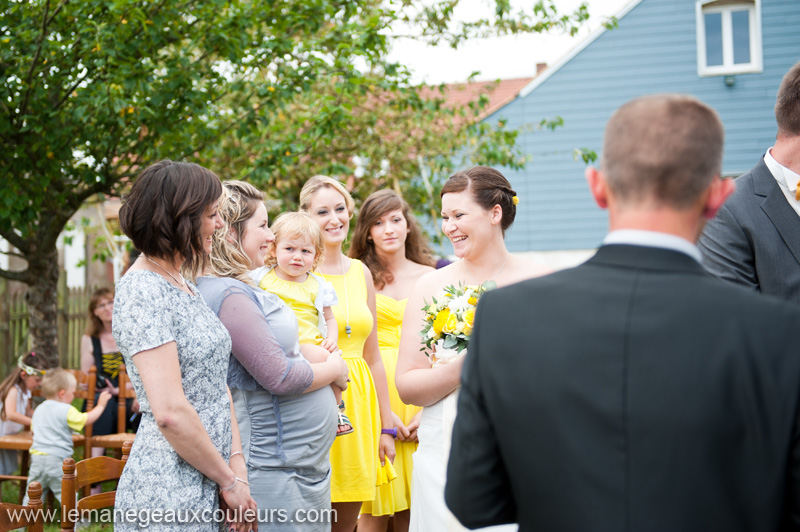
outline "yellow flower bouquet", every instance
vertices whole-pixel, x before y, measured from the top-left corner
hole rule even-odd
[[[483,293],[496,287],[496,283],[492,281],[487,281],[478,287],[459,284],[458,287],[451,285],[444,287],[441,293],[432,298],[432,303],[426,303],[423,308],[424,316],[424,325],[420,333],[424,346],[420,349],[426,353],[429,357],[433,354],[438,361],[456,356],[466,349],[472,332],[477,302]]]

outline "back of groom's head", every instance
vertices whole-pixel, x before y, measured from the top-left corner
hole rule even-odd
[[[606,126],[602,159],[602,169],[607,179],[608,187],[620,205],[650,204],[665,206],[676,209],[686,209],[696,204],[714,178],[720,174],[722,158],[724,130],[716,111],[693,97],[676,94],[664,94],[638,98],[625,104],[614,113]]]
[[[800,61],[791,68],[783,78],[777,94],[775,109],[776,120],[778,125],[779,135],[792,136],[796,136],[800,135]]]

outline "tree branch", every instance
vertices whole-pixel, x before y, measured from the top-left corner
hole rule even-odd
[[[29,253],[29,243],[23,238],[12,230],[8,231],[0,230],[0,236],[6,240],[12,245],[16,248],[24,253]]]
[[[50,0],[47,0],[45,4],[44,13],[42,21],[42,31],[39,37],[36,51],[35,51],[27,77],[26,83],[27,87],[22,105],[21,104],[19,116],[25,116],[29,97],[33,89],[31,83],[42,46],[46,33],[46,29],[48,22],[48,16]]]
[[[5,251],[1,249],[0,250],[0,254],[4,254],[4,255],[17,257],[25,260],[25,256],[19,253],[12,251]]]
[[[27,282],[27,270],[18,272],[16,271],[10,271],[0,268],[0,277],[2,277],[10,280],[17,281],[25,283]]]
[[[68,88],[61,100],[57,102],[53,109],[58,110],[67,100],[70,96],[75,90],[88,76],[90,70],[84,66],[86,70],[85,74],[76,81],[72,86]]]
[[[59,4],[55,9],[50,17],[46,20],[45,25],[46,26],[50,24],[55,17],[60,11],[68,1],[69,0],[62,0]]]

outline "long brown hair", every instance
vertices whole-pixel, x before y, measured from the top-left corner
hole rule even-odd
[[[97,337],[103,330],[103,323],[98,316],[95,315],[94,312],[100,303],[100,300],[104,298],[110,298],[113,302],[114,296],[114,289],[107,287],[102,287],[95,290],[91,296],[88,308],[88,315],[87,326],[85,332],[86,335],[92,337]]]
[[[24,370],[20,369],[16,364],[11,369],[8,376],[0,384],[0,420],[6,421],[5,404],[6,398],[10,390],[16,385],[22,383],[22,374]],[[45,370],[49,369],[50,365],[44,357],[33,352],[31,352],[20,358],[23,364],[39,370]]]
[[[424,236],[415,219],[407,202],[390,188],[373,192],[364,202],[359,213],[354,232],[353,241],[349,251],[349,256],[360,260],[366,264],[373,276],[376,289],[381,289],[387,284],[391,284],[394,279],[393,274],[381,260],[375,249],[374,242],[369,238],[371,229],[377,220],[389,212],[400,210],[407,223],[408,231],[405,241],[405,254],[406,258],[416,263],[429,266],[435,265],[431,251]]]

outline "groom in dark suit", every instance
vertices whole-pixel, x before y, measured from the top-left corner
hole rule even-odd
[[[517,522],[521,532],[637,532],[779,531],[800,529],[800,357],[793,343],[800,326],[800,307],[717,280],[703,270],[695,243],[707,218],[712,218],[732,190],[732,181],[720,179],[723,127],[714,110],[688,96],[660,95],[630,101],[614,114],[606,127],[601,170],[587,169],[587,180],[598,204],[609,211],[610,232],[595,256],[579,267],[492,291],[481,298],[464,368],[447,474],[446,500],[453,513],[469,528]]]
[[[736,191],[709,223],[699,241],[699,246],[707,269],[717,277],[800,304],[800,193],[797,188],[800,177],[800,63],[796,63],[784,77],[779,89],[775,109],[778,131],[775,143],[753,169],[736,180]]]

